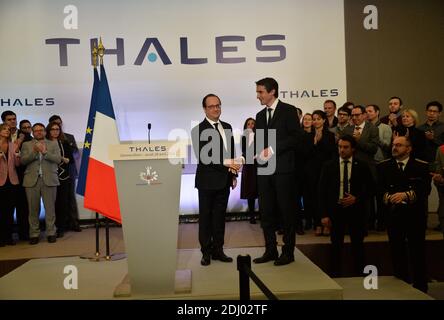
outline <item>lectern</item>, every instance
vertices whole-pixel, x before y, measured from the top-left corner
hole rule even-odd
[[[110,146],[110,157],[114,163],[125,245],[128,262],[128,273],[130,284],[131,295],[154,295],[173,294],[175,290],[176,262],[181,178],[183,160],[186,156],[186,150],[181,143],[168,141],[157,141],[149,144],[143,143],[132,143]]]

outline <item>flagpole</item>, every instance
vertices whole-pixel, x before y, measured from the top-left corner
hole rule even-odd
[[[105,261],[113,261],[120,260],[126,258],[126,254],[124,253],[110,254],[110,248],[109,243],[110,245],[109,236],[109,220],[106,216],[105,219],[105,225],[106,231],[105,235],[106,235],[105,239],[106,243],[106,252]],[[97,53],[100,58],[100,65],[103,65],[103,57],[105,52],[105,48],[103,45],[101,37],[100,36],[99,43],[97,49]]]
[[[99,215],[96,211],[95,216],[95,226],[96,244],[96,250],[95,255],[96,257],[100,257],[99,244],[99,226],[100,228],[99,221]]]
[[[103,256],[100,256],[100,250],[99,231],[100,225],[99,216],[98,212],[95,212],[95,242],[96,246],[94,255],[88,254],[81,255],[80,258],[88,259],[91,261],[97,262],[104,258]],[[93,68],[97,68],[98,56],[98,48],[95,44],[92,50],[92,58]]]

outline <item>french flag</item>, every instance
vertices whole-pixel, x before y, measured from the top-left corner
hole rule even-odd
[[[96,104],[96,109],[94,123],[94,133],[92,137],[91,148],[87,172],[84,201],[84,207],[99,213],[121,224],[121,217],[114,168],[113,161],[108,158],[108,149],[109,145],[116,145],[120,143],[111,97],[104,66],[100,64],[100,79]]]

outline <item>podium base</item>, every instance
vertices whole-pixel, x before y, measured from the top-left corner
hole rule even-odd
[[[182,270],[176,270],[175,283],[175,287],[174,294],[187,294],[191,293],[192,285],[191,278],[192,273],[190,269],[184,269]],[[118,298],[131,297],[131,289],[129,275],[127,274],[121,282],[114,290],[114,297]]]
[[[97,254],[84,254],[79,257],[82,259],[87,259],[92,262],[109,261],[114,261],[121,260],[126,258],[126,254],[125,253],[121,253],[111,254],[110,256],[102,255],[104,254],[99,254],[95,253]]]

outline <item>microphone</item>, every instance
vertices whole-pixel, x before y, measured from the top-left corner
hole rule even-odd
[[[150,137],[151,123],[149,123],[147,124],[148,132],[148,142],[150,145]]]

